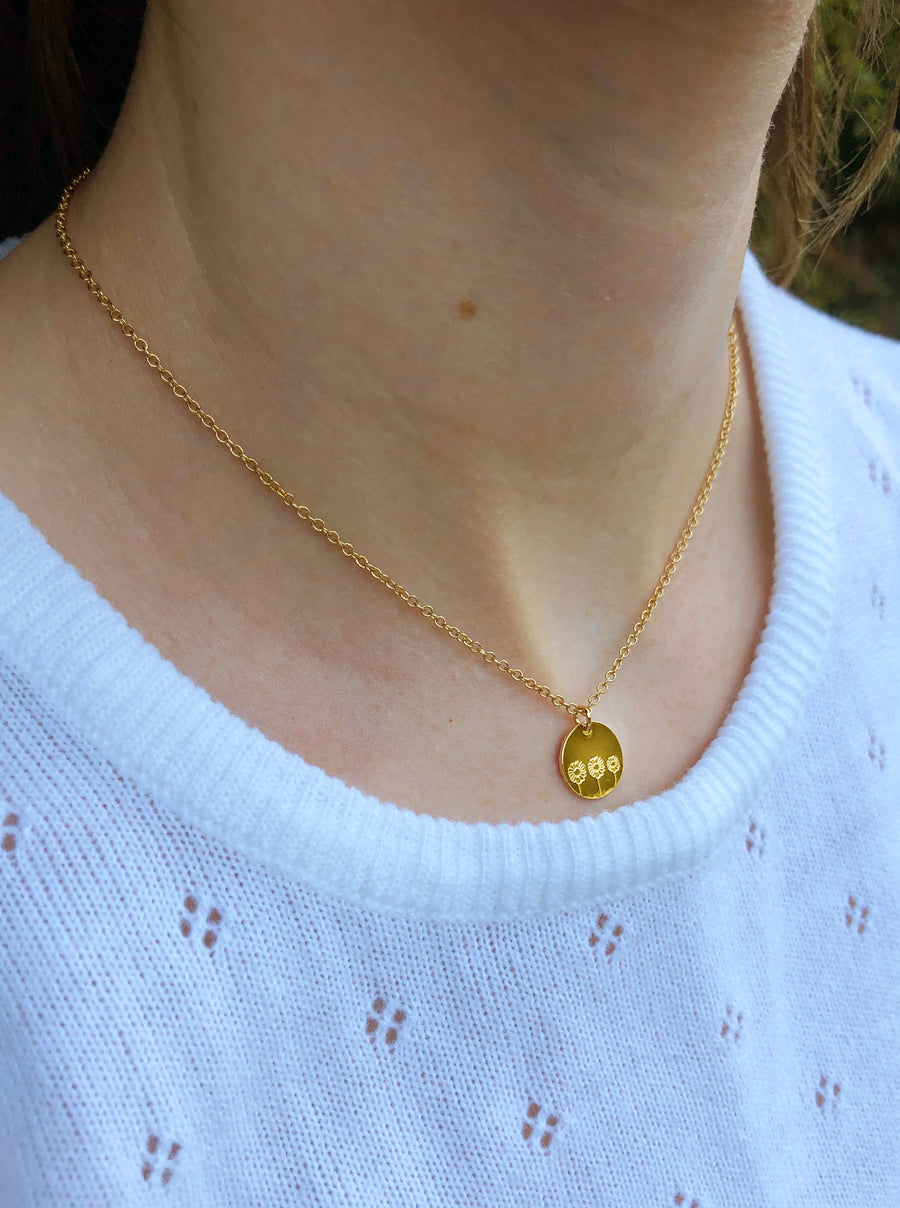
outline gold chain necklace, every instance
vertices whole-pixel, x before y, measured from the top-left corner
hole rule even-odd
[[[586,799],[604,798],[620,781],[623,769],[622,750],[617,737],[608,727],[592,720],[592,707],[608,689],[622,663],[645,626],[669,582],[703,510],[724,453],[737,395],[739,372],[739,352],[734,320],[729,325],[730,378],[729,395],[718,443],[705,480],[686,525],[645,608],[609,671],[584,704],[568,701],[477,642],[387,575],[302,504],[236,442],[190,395],[106,295],[75,250],[67,231],[68,203],[76,187],[91,171],[87,167],[64,189],[56,211],[56,233],[62,249],[79,276],[152,369],[219,442],[287,506],[329,542],[411,608],[488,663],[574,717],[577,724],[565,735],[559,747],[558,764],[563,783],[575,794]]]

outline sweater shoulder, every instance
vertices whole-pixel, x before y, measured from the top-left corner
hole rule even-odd
[[[866,429],[869,437],[877,440],[879,435],[897,450],[900,445],[900,341],[862,328],[820,310],[783,288],[769,283],[772,308],[788,354],[805,381],[819,394],[821,402],[832,412],[836,406],[845,419]]]

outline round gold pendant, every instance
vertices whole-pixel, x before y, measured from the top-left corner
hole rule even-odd
[[[587,726],[577,725],[564,737],[559,750],[559,769],[564,782],[571,791],[582,798],[593,799],[604,797],[616,787],[622,774],[622,751],[618,740],[613,732],[605,725],[592,721]]]

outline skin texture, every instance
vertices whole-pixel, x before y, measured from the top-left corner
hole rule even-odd
[[[222,0],[213,22],[200,0],[151,0],[135,76],[110,146],[71,204],[70,235],[93,274],[169,368],[258,461],[386,571],[465,630],[571,700],[587,698],[638,618],[690,513],[716,443],[727,393],[727,329],[734,305],[768,123],[802,40],[810,3],[407,0],[398,4]],[[749,668],[771,593],[774,535],[766,464],[749,362],[725,459],[699,526],[664,598],[594,715],[618,732],[628,762],[621,786],[594,807],[569,794],[558,779],[554,754],[570,719],[438,634],[281,509],[176,403],[116,330],[59,253],[50,219],[0,265],[0,487],[163,654],[245,720],[344,780],[410,809],[467,820],[554,820],[618,806],[675,784],[712,740]]]

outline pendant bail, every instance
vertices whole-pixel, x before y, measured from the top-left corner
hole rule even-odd
[[[583,733],[589,734],[591,730],[592,716],[591,707],[585,707],[579,711],[585,716],[585,721],[581,723]]]

